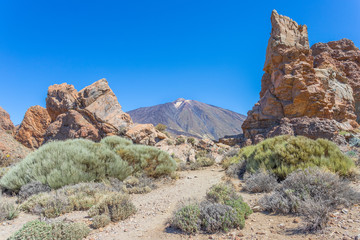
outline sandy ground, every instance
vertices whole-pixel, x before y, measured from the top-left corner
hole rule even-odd
[[[226,179],[224,172],[218,167],[214,167],[196,171],[180,172],[180,179],[174,182],[161,183],[158,188],[147,194],[135,195],[131,195],[131,199],[138,209],[137,213],[125,221],[117,223],[113,223],[102,229],[97,230],[93,230],[87,238],[87,240],[113,240],[118,239],[125,240],[150,239],[156,240],[161,239],[172,239],[176,240],[183,239],[255,239],[327,239],[353,239],[360,234],[360,206],[356,205],[350,209],[340,209],[332,214],[329,226],[322,233],[312,234],[304,234],[299,231],[303,225],[301,218],[294,216],[285,216],[265,213],[263,212],[255,212],[247,219],[245,228],[241,230],[234,230],[228,233],[220,233],[211,235],[207,234],[199,234],[192,236],[182,234],[168,226],[167,222],[177,208],[179,202],[190,198],[201,200],[205,197],[206,191],[214,184]],[[6,239],[12,234],[23,226],[23,224],[37,218],[36,216],[22,213],[19,217],[11,221],[1,223],[0,228],[0,239]],[[83,221],[90,224],[86,212],[73,212],[59,217],[60,220],[65,218],[75,221]],[[257,201],[264,194],[249,194],[244,192],[240,192],[244,199],[251,206],[255,206]],[[241,190],[242,181],[238,180],[232,180],[239,190]],[[360,190],[359,183],[355,186]]]

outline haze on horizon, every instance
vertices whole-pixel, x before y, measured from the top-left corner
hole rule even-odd
[[[360,33],[354,26],[360,26],[360,1],[350,0],[341,2],[333,0],[305,1],[258,1],[251,3],[232,0],[226,1],[133,1],[129,2],[117,1],[58,1],[21,1],[1,1],[0,14],[0,59],[1,85],[0,104],[11,116],[15,124],[20,123],[28,107],[35,105],[45,106],[45,100],[48,86],[65,82],[72,84],[79,90],[102,78],[106,78],[122,106],[124,111],[174,101],[179,98],[191,99],[234,111],[245,115],[258,99],[267,43],[271,29],[270,16],[273,9],[277,10],[279,14],[289,16],[300,24],[307,24],[310,44],[348,38],[354,42],[356,46],[360,47]]]

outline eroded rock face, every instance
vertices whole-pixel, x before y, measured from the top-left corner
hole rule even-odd
[[[101,139],[101,135],[99,134],[99,130],[78,112],[74,110],[70,110],[67,112],[59,115],[55,121],[51,123],[46,132],[45,137],[45,141],[47,142],[51,140],[62,140],[78,138],[82,138],[91,140],[95,141],[99,141]]]
[[[272,130],[283,123],[282,118],[292,119],[306,117],[312,118],[334,120],[338,126],[345,126],[349,129],[357,127],[355,109],[355,101],[353,95],[353,90],[349,84],[349,78],[336,68],[324,65],[322,69],[314,67],[314,58],[311,50],[309,46],[307,27],[298,24],[290,18],[280,15],[274,10],[271,17],[272,29],[266,53],[266,58],[259,101],[248,114],[247,118],[242,126],[245,138],[250,139],[254,144],[269,136],[269,132],[272,131],[271,135],[277,132]]]
[[[52,120],[52,121],[56,120],[57,116],[70,110],[71,109],[75,109],[78,105],[77,101],[78,93],[74,87],[75,86],[64,83],[62,84],[57,84],[53,85],[48,88],[48,92],[46,100],[46,108]]]
[[[333,41],[326,43],[316,43],[311,47],[314,58],[314,67],[321,69],[326,69],[330,68],[339,73],[347,78],[348,82],[347,82],[351,87],[353,91],[353,95],[355,102],[355,113],[357,116],[357,122],[360,123],[360,50],[354,44],[351,40],[347,39],[342,39],[338,41]]]
[[[45,133],[51,122],[51,118],[46,109],[40,106],[33,106],[28,109],[20,126],[16,134],[15,138],[21,143],[27,147],[32,149],[40,147],[44,141],[44,137]]]
[[[16,163],[26,157],[31,151],[31,150],[27,148],[17,141],[16,141],[12,135],[1,129],[0,130],[0,166],[5,166],[3,167],[9,166],[15,163]]]
[[[66,84],[54,85],[49,87],[48,94],[46,101],[47,109],[53,121],[46,133],[46,141],[59,139],[60,140],[71,138],[84,138],[96,141],[108,135],[118,134],[122,130],[132,124],[130,116],[122,111],[121,106],[112,90],[111,90],[106,79],[102,79],[85,88],[79,92],[71,85]]]
[[[155,127],[151,124],[136,124],[132,126],[126,131],[125,136],[131,139],[134,143],[141,144],[149,145],[153,146],[160,141],[166,138],[167,138],[167,136],[159,131],[155,129]]]
[[[15,127],[13,123],[10,118],[10,116],[1,106],[0,108],[0,129],[7,131],[12,133],[14,131]]]

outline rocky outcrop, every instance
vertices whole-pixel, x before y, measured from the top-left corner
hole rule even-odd
[[[128,114],[123,112],[119,103],[115,95],[104,78],[78,92],[72,85],[64,84],[50,86],[48,92],[46,103],[47,109],[53,121],[47,130],[45,136],[45,141],[54,140],[62,140],[70,138],[84,138],[96,141],[108,135],[118,134],[122,130],[132,124],[132,120]]]
[[[155,129],[155,127],[151,124],[136,124],[132,126],[126,131],[125,136],[132,140],[134,143],[141,144],[149,145],[153,146],[160,141],[168,137],[163,133]]]
[[[28,109],[20,126],[16,134],[15,138],[21,143],[27,147],[32,149],[37,148],[41,146],[44,140],[44,136],[46,131],[50,124],[51,120],[50,116],[45,108],[38,106],[33,106]]]
[[[360,123],[360,50],[354,44],[351,40],[347,39],[342,39],[338,41],[333,41],[326,43],[316,43],[311,47],[314,58],[314,67],[321,69],[332,69],[336,72],[346,77],[348,83],[351,87],[353,92],[353,96],[355,101],[355,113],[357,116],[357,122]]]
[[[14,139],[12,135],[1,129],[0,130],[0,167],[4,167],[9,166],[15,163],[16,163],[27,156],[31,151],[31,150],[27,148]]]
[[[62,140],[78,138],[82,138],[91,140],[95,141],[99,141],[101,139],[101,135],[98,128],[97,128],[92,124],[82,115],[78,112],[74,110],[70,110],[67,112],[59,115],[54,122],[52,122],[46,131],[45,136],[45,141],[56,140]]]
[[[14,131],[15,127],[10,118],[10,116],[1,106],[0,108],[0,130],[2,130],[7,131],[12,133]]]
[[[309,45],[307,29],[306,25],[299,25],[288,17],[279,15],[274,9],[271,17],[272,29],[266,53],[266,57],[259,101],[248,114],[247,118],[242,126],[245,138],[257,143],[263,139],[285,131],[279,129],[287,129],[289,124],[286,119],[290,119],[291,127],[296,130],[298,122],[303,127],[313,129],[310,135],[316,136],[317,127],[312,128],[314,122],[321,121],[322,126],[328,124],[332,126],[319,128],[325,130],[343,129],[350,130],[358,126],[356,119],[353,91],[348,76],[334,67],[323,64],[321,68],[316,68],[319,64],[319,59],[314,63],[314,58]],[[289,131],[290,134],[307,135],[297,131]],[[306,121],[291,120],[308,117]],[[332,135],[321,133],[317,137]]]

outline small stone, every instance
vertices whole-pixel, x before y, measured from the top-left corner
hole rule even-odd
[[[299,223],[299,221],[296,217],[293,221],[293,223]]]
[[[347,214],[348,212],[348,210],[344,208],[343,210],[342,208],[342,213]]]

